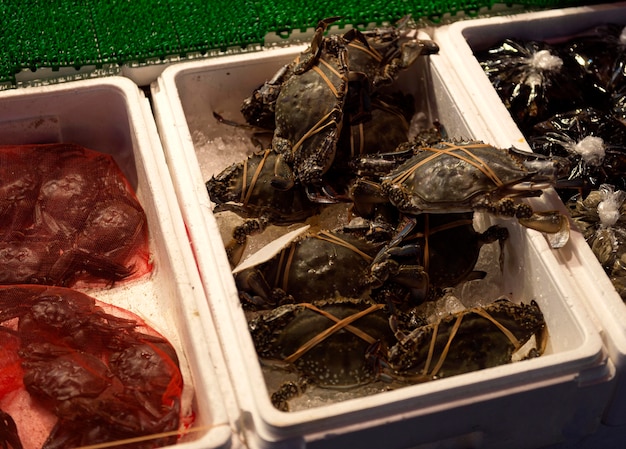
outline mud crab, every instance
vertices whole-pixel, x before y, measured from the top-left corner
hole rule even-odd
[[[323,37],[327,27],[340,18],[332,17],[321,20],[317,25],[310,47],[288,64],[280,68],[273,77],[253,91],[252,95],[243,101],[241,111],[247,123],[266,129],[274,129],[277,100],[283,86],[290,78],[311,68],[317,63],[322,55],[322,49],[325,40],[333,40],[342,47],[342,52],[347,55],[347,63],[349,67],[348,82],[352,85],[348,111],[350,118],[350,124],[356,124],[369,116],[369,108],[367,104],[367,96],[374,93],[378,88],[392,83],[401,71],[412,65],[420,55],[438,53],[438,47],[434,42],[426,40],[418,40],[408,36],[409,15],[399,21],[396,26],[382,27],[367,31],[352,29],[340,36]]]
[[[269,260],[258,265],[236,272],[235,280],[244,303],[258,307],[275,306],[285,301],[309,302],[333,297],[337,294],[345,296],[357,297],[366,292],[369,286],[364,283],[363,279],[369,265],[380,248],[381,244],[372,244],[348,233],[322,231],[306,235],[292,242]]]
[[[335,164],[340,169],[346,170],[349,161],[360,156],[375,153],[385,153],[394,151],[400,144],[407,141],[409,137],[409,123],[415,111],[413,96],[396,93],[392,95],[376,95],[371,98],[370,112],[371,116],[368,120],[359,122],[355,124],[343,126],[338,146]]]
[[[363,299],[353,299],[337,297],[326,301],[318,301],[311,303],[287,304],[265,312],[249,320],[249,329],[259,356],[264,363],[286,368],[291,366],[298,370],[299,378],[296,382],[287,382],[271,395],[271,401],[279,410],[288,411],[288,400],[303,393],[311,383],[327,388],[350,388],[374,381],[379,371],[376,360],[385,358],[376,354],[386,345],[393,344],[394,340],[383,305],[369,302]]]
[[[300,185],[285,190],[273,182],[277,176],[285,180],[292,176],[292,171],[277,152],[271,149],[257,151],[240,163],[233,164],[206,182],[206,187],[210,198],[216,205],[213,212],[232,211],[247,219],[233,230],[232,240],[225,245],[231,263],[237,265],[248,236],[263,231],[268,224],[287,225],[303,221],[318,212],[320,205],[309,201],[304,190]]]
[[[370,85],[390,83],[397,75],[399,71],[408,67],[423,53],[428,54],[438,50],[435,45],[429,46],[415,40],[402,44],[388,54],[382,55],[361,32],[353,31],[343,36],[335,35],[323,38],[326,28],[335,18],[320,21],[310,47],[297,58],[292,74],[282,85],[275,104],[275,129],[271,147],[281,153],[294,172],[295,178],[305,186],[310,199],[321,202],[332,201],[332,193],[324,190],[325,185],[322,177],[332,165],[335,157],[345,114],[349,117],[348,124],[356,124],[369,114]],[[380,45],[388,49],[396,46],[397,38]],[[360,50],[349,49],[350,43],[357,46]],[[285,187],[290,186],[290,180],[283,180]]]
[[[295,178],[307,186],[322,185],[322,176],[330,167],[334,158],[343,120],[343,108],[348,89],[348,79],[347,51],[344,44],[338,36],[332,36],[327,39],[322,39],[327,23],[322,21],[317,30],[309,51],[303,54],[299,63],[294,69],[295,74],[283,84],[276,101],[275,130],[271,146],[281,154],[293,169]],[[285,188],[290,187],[290,181],[284,180]],[[317,195],[311,192],[309,196],[314,199]]]
[[[356,181],[352,188],[351,195],[356,204],[389,201],[403,213],[409,215],[417,215],[423,213],[453,213],[481,211],[501,216],[514,217],[523,225],[543,232],[556,234],[560,237],[554,240],[553,247],[559,247],[567,242],[569,234],[569,223],[566,217],[555,211],[537,213],[526,203],[515,202],[517,198],[539,196],[567,173],[569,165],[567,160],[556,157],[549,158],[531,153],[527,153],[514,149],[499,149],[479,141],[444,142],[429,146],[415,145],[414,155],[398,167],[380,177],[380,182],[374,182],[363,178]]]
[[[507,228],[495,224],[482,233],[474,229],[472,213],[459,213],[457,214],[422,214],[416,217],[407,218],[397,235],[381,249],[372,262],[368,274],[372,277],[371,284],[376,286],[394,279],[388,279],[391,274],[396,278],[395,283],[402,280],[398,272],[402,266],[408,278],[413,277],[413,284],[404,279],[405,286],[412,286],[409,305],[414,305],[439,294],[443,289],[455,287],[462,282],[484,278],[485,272],[474,270],[483,245],[499,241],[501,260],[503,246],[509,234]]]
[[[536,348],[530,351],[529,356],[538,356],[543,353],[547,337],[543,315],[536,302],[532,301],[528,304],[516,304],[502,297],[491,304],[481,307],[477,307],[446,316],[432,324],[419,327],[407,334],[395,328],[395,332],[398,342],[389,349],[387,362],[391,371],[389,375],[407,381],[425,381],[497,366],[511,362],[513,354],[534,336],[536,340]]]
[[[6,283],[38,283],[67,286],[82,282],[94,284],[105,281],[110,283],[145,274],[151,270],[149,259],[147,218],[129,183],[111,156],[76,145],[59,144],[0,146],[1,176],[4,184],[0,191],[0,223],[4,226],[0,236],[0,257],[12,271],[0,276]]]
[[[168,341],[128,313],[119,315],[108,313],[92,298],[77,291],[60,287],[34,286],[8,286],[0,288],[0,339],[19,338],[18,354],[21,361],[22,378],[18,381],[34,399],[58,419],[43,446],[46,449],[81,446],[177,430],[180,418],[180,396],[182,389],[182,379],[175,350]],[[176,435],[133,445],[135,449],[175,443]]]

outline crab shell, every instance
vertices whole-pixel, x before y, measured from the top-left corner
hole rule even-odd
[[[524,345],[535,334],[537,338],[537,352],[540,356],[543,350],[545,323],[542,312],[534,300],[529,304],[517,304],[503,298],[483,307],[479,307],[448,315],[437,322],[416,329],[400,339],[399,343],[390,348],[388,361],[395,374],[401,376],[414,376],[423,380],[445,377],[500,365],[511,362],[512,354]]]
[[[216,205],[215,212],[230,210],[246,218],[259,217],[263,216],[268,218],[272,224],[288,224],[302,221],[317,212],[317,206],[308,201],[303,188],[280,189],[275,186],[273,182],[277,176],[283,179],[288,179],[293,176],[291,170],[277,152],[270,149],[257,151],[241,162],[229,166],[206,182],[206,187],[210,198]]]
[[[484,278],[485,273],[474,271],[482,246],[497,241],[502,245],[508,237],[508,230],[504,227],[494,225],[481,234],[475,230],[473,224],[473,217],[471,213],[464,214],[424,214],[420,216],[422,223],[415,236],[422,248],[422,259],[432,287],[444,288],[453,287],[467,280]]]
[[[560,168],[555,168],[549,176],[528,168],[522,162],[518,151],[499,149],[479,141],[467,141],[465,142],[442,142],[431,147],[423,147],[410,159],[382,179],[382,186],[391,201],[401,212],[413,214],[430,213],[469,212],[473,210],[491,211],[489,207],[504,198],[539,196],[542,189],[548,186],[555,173],[560,172]],[[549,166],[553,163],[547,160],[536,163]]]
[[[312,380],[316,385],[326,388],[349,388],[368,383],[375,379],[377,373],[367,357],[370,348],[374,343],[381,342],[385,345],[392,343],[394,338],[389,325],[388,316],[382,305],[359,299],[336,298],[326,301],[318,301],[313,304],[305,303],[283,305],[249,320],[249,328],[259,356],[267,360],[275,360],[295,366],[300,374]],[[332,332],[332,326],[337,327],[336,322],[356,315],[361,314],[350,325]]]
[[[348,89],[346,51],[339,39],[323,40],[323,48],[319,63],[314,64],[310,69],[289,78],[282,87],[276,103],[276,127],[271,146],[284,156],[286,161],[292,165],[297,179],[306,185],[310,184],[321,183],[321,177],[330,167],[334,158],[343,120],[343,106]]]
[[[256,293],[255,286],[263,283],[259,276],[272,288],[279,288],[299,302],[309,302],[317,300],[333,298],[337,294],[348,296],[358,296],[364,293],[367,287],[363,282],[363,278],[373,257],[381,246],[369,243],[348,233],[321,231],[313,234],[308,234],[294,241],[269,260],[249,268],[237,270],[235,279],[240,292]]]

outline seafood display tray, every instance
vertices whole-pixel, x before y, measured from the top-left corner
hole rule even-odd
[[[325,448],[352,446],[363,448],[450,447],[537,447],[575,439],[595,432],[608,403],[614,383],[614,368],[607,358],[598,329],[589,316],[569,272],[557,263],[542,235],[510,221],[497,221],[510,230],[510,240],[505,244],[504,290],[517,300],[536,300],[545,316],[550,335],[546,353],[541,357],[326,405],[285,413],[273,407],[247,324],[205,184],[208,179],[232,163],[240,161],[254,149],[246,131],[218,123],[212,113],[243,123],[239,110],[242,100],[305,48],[301,46],[179,64],[168,68],[151,86],[155,116],[172,179],[219,336],[239,408],[240,432],[248,447],[292,447]],[[425,113],[430,120],[440,120],[450,136],[489,140],[492,135],[478,108],[473,105],[438,54],[422,60],[401,75],[396,84],[415,97],[417,110]]]
[[[230,446],[233,434],[215,365],[220,366],[220,348],[212,346],[217,340],[210,312],[207,306],[186,234],[148,100],[135,84],[126,78],[112,77],[41,87],[0,92],[0,140],[5,144],[75,143],[84,147],[112,155],[134,189],[148,219],[150,252],[154,267],[151,274],[138,279],[104,288],[81,290],[101,301],[130,310],[168,339],[176,349],[185,383],[182,401],[185,416],[194,419],[177,446],[192,448],[221,448]]]
[[[559,41],[598,25],[609,23],[626,25],[626,1],[617,3],[578,7],[461,22],[437,29],[434,37],[442,48],[441,55],[456,79],[462,79],[467,94],[490,125],[491,138],[494,143],[503,146],[515,145],[519,148],[530,150],[528,143],[475,58],[473,51],[483,50],[505,38]],[[603,418],[604,424],[621,426],[626,425],[626,306],[617,292],[581,233],[573,228],[570,241],[564,248],[545,252],[546,259],[568,271],[576,283],[590,314],[598,326],[609,356],[616,368],[616,389],[612,400]],[[565,207],[556,194],[546,199],[552,208]]]

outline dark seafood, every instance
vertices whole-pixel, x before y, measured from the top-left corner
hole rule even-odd
[[[464,282],[487,277],[475,267],[483,245],[500,242],[500,270],[508,229],[497,224],[477,233],[473,224],[475,210],[518,219],[521,224],[551,234],[553,247],[563,246],[569,236],[568,219],[558,212],[536,212],[522,199],[539,196],[569,169],[568,160],[496,148],[481,142],[445,140],[440,123],[426,130],[428,117],[415,116],[415,105],[425,102],[402,93],[393,85],[400,72],[415,63],[419,57],[439,51],[432,41],[420,41],[404,31],[405,21],[395,27],[323,37],[335,17],[320,21],[310,46],[243,102],[242,112],[248,123],[274,131],[270,150],[254,154],[247,162],[229,168],[206,184],[217,210],[230,210],[248,219],[232,238],[240,246],[246,237],[270,224],[291,224],[306,219],[307,225],[276,238],[259,236],[259,249],[232,270],[254,344],[270,386],[271,404],[283,411],[302,406],[292,400],[314,386],[323,389],[343,389],[351,397],[507,363],[519,355],[521,345],[534,337],[537,345],[525,357],[542,355],[545,323],[537,304],[518,305],[504,299],[484,307],[477,306],[429,325],[435,318],[427,314],[430,304]],[[536,74],[525,79],[532,94],[540,92],[542,61],[537,57]],[[325,209],[313,207],[313,203],[339,203]],[[309,226],[327,230],[304,235]],[[316,390],[306,401],[312,400],[326,393]]]
[[[599,108],[603,110],[613,110],[617,117],[621,119],[625,118],[624,114],[624,68],[626,64],[626,48],[622,35],[624,26],[615,24],[602,24],[562,44],[566,52],[583,70],[588,80],[582,87],[586,99],[587,105]]]
[[[377,351],[393,343],[393,335],[388,323],[388,316],[383,310],[384,306],[363,300],[336,298],[325,301],[284,305],[263,313],[249,321],[249,328],[258,353],[265,363],[286,367],[293,366],[298,370],[299,378],[297,382],[287,382],[272,394],[272,403],[281,410],[288,411],[288,400],[299,395],[311,384],[329,388],[350,388],[374,381],[380,368],[376,366]]]
[[[444,317],[433,324],[425,324],[419,320],[409,325],[408,315],[395,316],[390,320],[386,306],[369,301],[338,297],[331,300],[283,305],[249,319],[249,329],[259,356],[264,364],[286,370],[296,369],[298,380],[284,382],[271,396],[272,405],[284,411],[289,411],[289,400],[301,395],[312,385],[323,388],[350,389],[379,380],[403,385],[446,377],[510,363],[513,355],[534,336],[536,342],[524,357],[537,357],[543,353],[547,335],[542,312],[533,300],[530,305],[518,304],[502,299],[483,307],[477,307]]]
[[[439,296],[442,290],[456,286],[465,281],[481,279],[486,275],[483,271],[474,271],[482,245],[499,242],[501,256],[504,242],[509,236],[507,228],[497,225],[492,226],[482,233],[475,231],[473,224],[473,213],[463,214],[422,214],[409,220],[405,228],[400,231],[399,236],[381,250],[370,266],[370,274],[380,281],[387,281],[390,273],[396,277],[392,281],[413,287],[411,295],[413,305],[433,296]],[[403,276],[398,275],[402,266]],[[422,282],[424,277],[428,279],[427,283]],[[411,265],[414,269],[408,270]]]
[[[399,33],[386,31],[381,34],[373,33],[369,39],[362,32],[352,31],[342,36],[334,35],[323,37],[326,28],[335,18],[320,21],[310,47],[297,58],[292,70],[293,74],[284,81],[277,96],[275,106],[275,130],[271,146],[281,154],[293,169],[295,179],[304,185],[311,200],[323,202],[336,201],[326,187],[323,176],[332,166],[337,152],[337,145],[346,115],[348,124],[353,125],[370,117],[370,94],[377,86],[391,83],[402,69],[409,67],[422,54],[433,54],[439,49],[429,41],[410,40],[399,43]],[[291,187],[291,180],[287,179],[283,182],[285,188]],[[394,36],[387,40],[385,36]]]
[[[337,36],[332,36],[327,39],[322,38],[327,22],[321,21],[309,51],[304,53],[294,70],[295,74],[284,83],[276,101],[276,126],[271,146],[281,154],[293,169],[295,178],[306,186],[322,186],[322,176],[330,167],[333,162],[343,120],[343,108],[348,88],[347,74],[348,70],[345,43]],[[285,189],[291,187],[291,180],[284,180]],[[317,194],[308,193],[312,199]]]
[[[211,200],[216,204],[214,212],[230,210],[245,218],[245,222],[234,229],[231,241],[226,244],[226,249],[232,264],[237,265],[248,236],[262,232],[268,224],[285,225],[301,222],[319,211],[319,204],[310,202],[302,186],[298,185],[288,189],[284,189],[274,183],[277,178],[285,179],[292,176],[292,171],[276,151],[269,149],[256,152],[242,162],[230,166],[205,183]]]
[[[385,27],[363,32],[353,28],[341,36],[332,36],[327,39],[342,47],[348,57],[347,61],[350,71],[348,78],[350,93],[349,103],[347,112],[350,118],[349,123],[353,125],[366,120],[369,114],[368,96],[380,88],[393,82],[399,73],[414,63],[420,55],[438,53],[438,46],[432,41],[417,40],[408,36],[408,26],[410,17],[406,16],[394,27]],[[331,17],[319,21],[310,48],[304,52],[288,64],[280,68],[272,78],[254,90],[251,96],[244,100],[241,109],[243,116],[250,125],[270,130],[275,129],[276,102],[283,86],[294,74],[301,73],[315,65],[321,54],[324,39],[323,35],[328,26],[339,18]]]
[[[385,153],[392,152],[402,143],[409,139],[409,123],[414,113],[414,99],[410,96],[404,96],[399,93],[395,95],[376,95],[371,100],[370,119],[359,123],[343,127],[338,146],[337,154],[334,166],[338,166],[338,169],[348,170],[347,163],[356,157],[374,153]]]
[[[298,239],[282,250],[268,261],[248,269],[236,273],[235,278],[241,296],[245,303],[259,307],[273,307],[283,302],[293,301],[294,296],[299,302],[311,302],[317,300],[334,298],[336,294],[351,297],[358,297],[368,290],[368,285],[363,281],[368,267],[381,245],[369,243],[348,233],[322,231]]]
[[[430,146],[417,146],[412,157],[387,175],[381,177],[380,184],[365,180],[357,180],[352,190],[352,195],[356,203],[381,202],[389,201],[402,212],[409,215],[417,215],[423,213],[452,213],[482,211],[497,215],[518,218],[523,225],[544,232],[565,235],[558,243],[563,246],[569,234],[568,220],[558,212],[536,213],[529,205],[514,201],[518,198],[540,196],[543,190],[552,185],[567,172],[568,161],[556,157],[549,159],[542,156],[510,149],[499,149],[481,142],[468,141],[464,142],[443,142]]]
[[[612,282],[621,297],[626,301],[626,192],[619,190],[615,190],[611,185],[603,185],[597,190],[591,191],[587,196],[577,195],[571,198],[567,203],[574,222],[580,229],[585,239]]]
[[[577,87],[584,85],[585,75],[578,64],[562,50],[544,42],[536,41],[506,39],[500,43],[485,51],[476,53],[481,65],[500,97],[518,125],[525,131],[529,129],[537,122],[544,120],[557,113],[584,105],[583,91]]]
[[[0,176],[4,186],[0,191],[0,221],[3,225],[0,241],[0,256],[10,269],[1,275],[3,283],[36,283],[65,286],[81,283],[95,284],[105,282],[110,283],[143,275],[151,270],[149,259],[147,219],[129,184],[111,156],[70,144],[14,146],[0,147]]]
[[[537,304],[533,300],[529,305],[512,303],[504,298],[486,306],[473,308],[459,313],[449,315],[433,324],[416,328],[408,334],[396,332],[398,343],[389,349],[388,361],[392,375],[406,380],[423,381],[450,376],[510,363],[513,354],[534,336],[537,338],[536,347],[531,355],[537,356],[542,354],[545,341],[545,321]]]
[[[562,36],[547,43],[508,39],[487,51],[476,53],[483,68],[535,152],[566,156],[573,162],[567,183],[560,183],[559,193],[565,202],[574,192],[570,189],[579,189],[583,195],[607,182],[623,189],[626,164],[623,147],[626,104],[626,46],[623,39],[624,25],[601,24],[570,37]],[[516,104],[508,97],[516,96],[523,97],[528,92],[529,101]]]
[[[167,433],[179,429],[182,379],[175,350],[166,340],[130,313],[108,306],[115,314],[107,313],[93,298],[73,290],[59,287],[33,286],[7,286],[0,289],[0,335],[16,336],[19,340],[19,355],[23,372],[23,386],[36,402],[58,418],[43,446],[44,449],[75,447],[142,436],[155,435],[154,439],[132,444],[127,447],[140,448],[151,448],[174,443],[177,436]],[[21,429],[22,438],[29,434]]]
[[[559,182],[559,188],[565,201],[570,198],[572,189],[579,189],[585,192],[596,189],[602,184],[609,183],[620,189],[626,188],[624,177],[626,171],[626,126],[614,117],[593,108],[583,108],[558,114],[548,120],[534,126],[532,135],[528,137],[528,142],[534,152],[546,155],[568,158],[571,164],[570,172],[565,179],[569,183]]]

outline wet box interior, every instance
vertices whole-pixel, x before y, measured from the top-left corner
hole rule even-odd
[[[502,221],[511,233],[505,247],[506,261],[499,293],[518,301],[536,300],[544,314],[550,336],[546,352],[542,357],[335,403],[318,404],[312,408],[291,412],[280,412],[270,404],[268,389],[249,333],[215,217],[204,183],[231,163],[238,162],[254,150],[248,132],[218,123],[213,116],[214,112],[234,121],[243,121],[239,111],[242,100],[304,48],[293,47],[182,64],[168,68],[152,86],[155,114],[165,153],[211,309],[217,323],[224,353],[243,417],[243,431],[252,447],[270,447],[285,444],[305,444],[309,447],[338,447],[349,441],[363,447],[404,447],[440,442],[459,446],[475,444],[488,447],[536,447],[593,432],[607,403],[612,386],[612,368],[605,358],[599,334],[587,314],[567,272],[543,254],[550,251],[542,234],[524,229],[512,221]],[[460,87],[448,74],[448,69],[439,56],[432,56],[416,64],[399,78],[396,85],[415,96],[417,111],[443,124],[450,135],[486,139],[492,137],[480,115]],[[493,219],[486,217],[482,226],[490,225]]]
[[[612,23],[626,26],[626,6],[623,1],[619,3],[588,6],[522,14],[515,16],[489,18],[457,23],[438,29],[434,36],[442,47],[442,55],[455,78],[464,80],[464,86],[468,96],[491,124],[490,129],[492,141],[501,146],[515,145],[516,147],[531,150],[529,145],[474,56],[474,52],[487,49],[506,38],[559,42],[597,26]],[[590,313],[598,324],[608,352],[617,370],[617,387],[610,405],[603,419],[609,425],[626,425],[626,379],[624,375],[626,360],[626,307],[580,231],[573,228],[569,242],[563,249],[545,252],[546,259],[568,271],[576,282]],[[564,208],[560,200],[555,193],[545,198],[547,208]]]
[[[113,77],[103,80],[80,81],[61,85],[7,91],[0,93],[0,140],[5,144],[25,144],[67,142],[112,155],[136,192],[139,200],[147,214],[151,257],[154,264],[154,271],[149,275],[107,288],[83,290],[89,295],[104,302],[130,310],[171,341],[179,357],[185,383],[183,396],[185,415],[194,417],[188,433],[181,440],[188,447],[218,448],[230,444],[231,431],[218,382],[211,360],[212,323],[190,249],[185,238],[184,227],[162,152],[155,125],[147,100],[134,83],[124,78]]]

